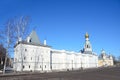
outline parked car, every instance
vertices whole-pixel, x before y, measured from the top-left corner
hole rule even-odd
[[[5,68],[5,73],[12,73],[14,71],[13,68],[12,68],[8,66],[8,67]],[[1,72],[3,72],[3,69],[1,69]]]

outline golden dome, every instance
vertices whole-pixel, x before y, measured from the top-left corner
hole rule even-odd
[[[86,31],[85,38],[89,38],[89,35]]]

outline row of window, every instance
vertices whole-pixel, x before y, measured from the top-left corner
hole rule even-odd
[[[49,53],[49,51],[45,51],[47,50],[43,51],[40,52],[44,53]],[[25,49],[25,52],[27,52],[27,49]],[[34,53],[34,50],[33,51]]]
[[[45,53],[50,53],[50,51],[48,49],[47,51],[45,50],[40,52]],[[27,52],[28,51],[25,47],[24,51]],[[18,52],[20,50],[16,49],[15,51]],[[34,49],[33,52],[35,51]]]
[[[24,57],[24,60],[26,60],[26,57]],[[15,58],[15,61],[17,61],[17,58]],[[32,56],[31,59],[32,61]]]
[[[23,66],[23,70],[25,68],[24,64]],[[29,64],[29,69],[31,67]],[[43,67],[46,68],[46,65]],[[41,68],[42,68],[41,64],[40,67]]]
[[[24,57],[24,60],[26,60],[26,57]],[[32,56],[31,59],[32,61]]]
[[[26,57],[24,57],[24,60],[26,60]],[[39,61],[39,57],[38,55],[38,59]],[[32,61],[32,56],[31,59]]]

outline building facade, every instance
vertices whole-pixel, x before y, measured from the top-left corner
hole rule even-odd
[[[114,65],[113,61],[113,57],[111,55],[105,54],[107,53],[103,50],[102,49],[101,54],[99,57],[98,64],[99,67],[103,67],[112,66]]]
[[[91,68],[98,67],[98,56],[92,51],[92,47],[89,40],[89,36],[86,32],[85,37],[85,44],[83,50],[81,50],[81,52],[68,51],[64,50],[60,50],[52,49],[50,45],[49,47],[46,43],[46,39],[43,44],[40,42],[38,37],[35,31],[31,31],[33,32],[28,36],[26,40],[22,40],[20,39],[16,44],[14,50],[14,70],[17,71],[44,71],[65,70],[69,70],[85,68]]]

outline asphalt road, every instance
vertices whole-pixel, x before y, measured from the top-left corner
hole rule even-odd
[[[120,80],[120,67],[113,67],[111,68],[104,68],[94,69],[82,70],[70,71],[64,72],[60,72],[44,73],[37,73],[21,74],[14,74],[0,75],[0,80]]]

